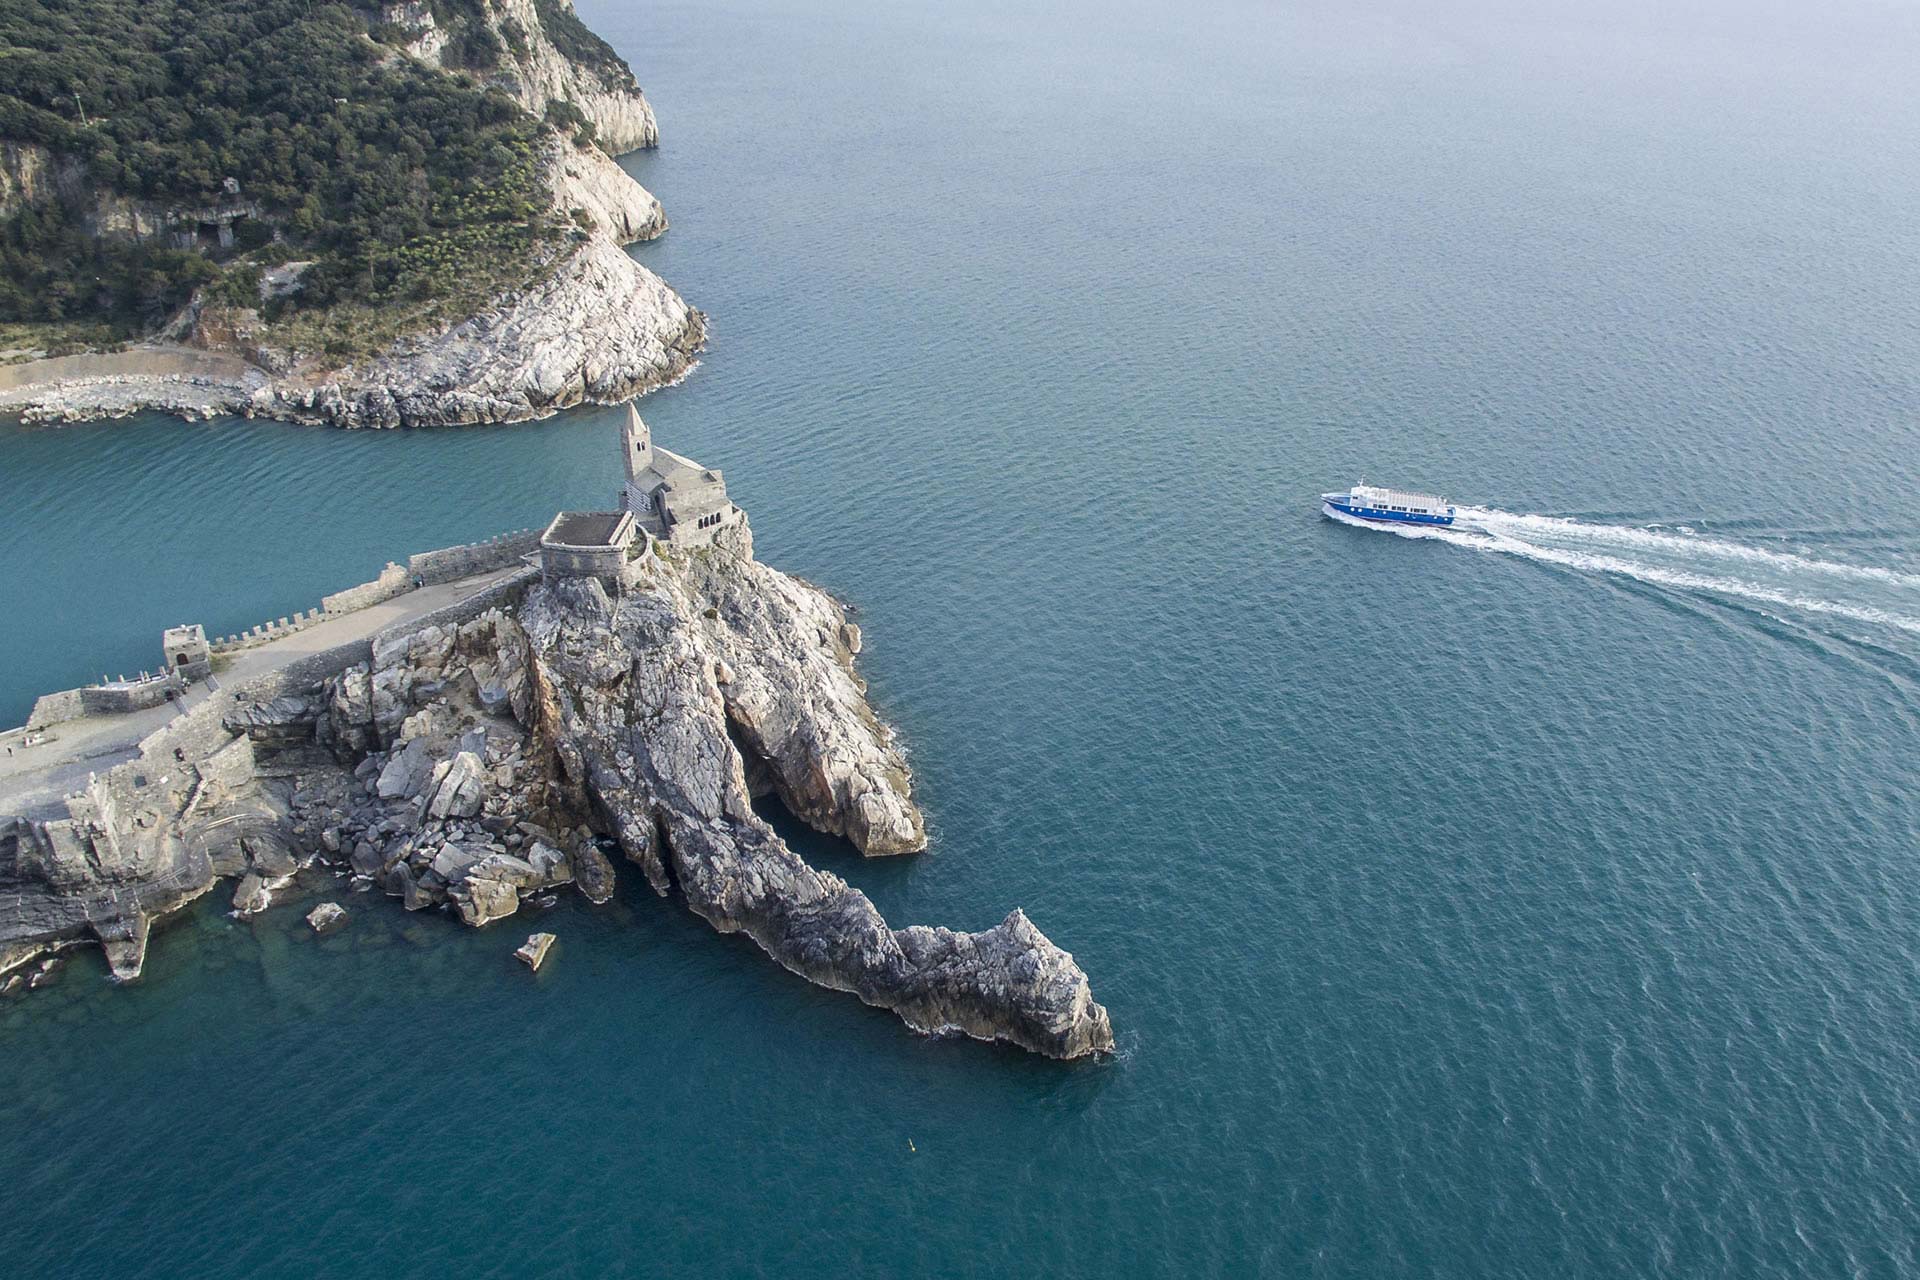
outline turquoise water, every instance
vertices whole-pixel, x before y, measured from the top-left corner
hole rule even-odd
[[[211,903],[160,935],[142,984],[112,992],[91,957],[36,999],[0,1011],[0,1255],[14,1275],[1118,1274],[1896,1276],[1919,1273],[1920,832],[1913,765],[1920,745],[1920,314],[1915,17],[1891,6],[1751,7],[1422,5],[967,7],[584,3],[582,14],[630,57],[659,109],[668,147],[628,163],[666,202],[675,230],[640,254],[715,318],[707,365],[644,406],[660,437],[727,471],[768,559],[858,601],[875,701],[908,742],[935,839],[926,857],[871,865],[817,837],[799,843],[903,922],[988,926],[1017,903],[1086,967],[1120,1034],[1117,1060],[1063,1067],[1010,1051],[910,1037],[891,1016],[813,989],[626,880],[607,909],[565,900],[540,922],[562,939],[537,979],[506,959],[531,924],[474,933],[357,897],[349,930],[316,942],[291,912],[241,926]],[[611,492],[613,413],[594,409],[533,426],[400,436],[157,422],[7,434],[0,550],[10,567],[3,703],[17,714],[39,688],[149,662],[157,627],[186,616],[224,630],[299,607],[410,549],[490,533]],[[1420,540],[1332,524],[1312,498],[1361,474],[1473,503],[1473,529]]]

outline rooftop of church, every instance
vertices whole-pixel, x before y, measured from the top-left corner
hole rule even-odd
[[[650,463],[641,474],[654,477],[672,487],[697,482],[712,482],[721,480],[721,473],[654,443],[652,447]]]

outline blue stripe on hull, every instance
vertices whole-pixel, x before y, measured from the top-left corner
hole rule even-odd
[[[1375,523],[1390,524],[1410,524],[1422,526],[1449,527],[1454,521],[1454,517],[1423,515],[1393,512],[1377,512],[1366,509],[1359,509],[1323,500],[1323,507],[1357,519]]]

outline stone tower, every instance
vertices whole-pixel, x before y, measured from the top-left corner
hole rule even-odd
[[[203,627],[198,624],[185,624],[164,630],[162,640],[167,669],[177,675],[182,681],[207,678],[211,671],[211,652]]]
[[[623,450],[626,477],[629,482],[635,481],[652,466],[654,459],[650,430],[642,420],[633,405],[629,402],[629,418],[622,428]]]

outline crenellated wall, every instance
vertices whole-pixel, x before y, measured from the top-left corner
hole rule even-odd
[[[244,632],[213,639],[211,643],[212,651],[217,654],[230,652],[294,634],[332,615],[323,609],[313,609],[263,623]]]
[[[482,541],[415,554],[404,565],[391,561],[375,579],[323,597],[320,607],[271,620],[237,634],[209,638],[214,654],[227,654],[292,635],[327,619],[352,613],[406,594],[419,585],[435,585],[507,568],[539,548],[539,530],[521,529]],[[180,687],[168,672],[43,694],[35,703],[23,729],[35,731],[84,717],[110,715],[151,708],[165,701],[169,690]],[[287,669],[308,682],[365,659],[369,651],[364,640],[304,659]],[[468,600],[450,607],[457,611],[468,606]],[[349,650],[358,650],[359,657],[344,656]],[[522,582],[524,575],[516,575],[509,583]],[[489,591],[474,599],[495,597]]]
[[[421,586],[435,585],[509,567],[539,546],[539,531],[523,529],[471,544],[464,544],[411,555],[404,566],[391,561],[377,578],[322,598],[321,607],[267,622],[237,634],[216,638],[211,646],[216,653],[231,652],[291,635],[333,616],[353,612],[396,597]]]

